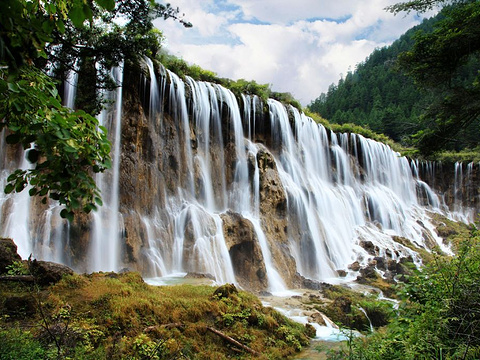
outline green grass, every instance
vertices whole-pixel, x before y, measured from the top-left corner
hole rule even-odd
[[[66,277],[56,285],[42,289],[2,283],[0,290],[0,298],[5,299],[17,296],[33,298],[34,314],[22,312],[10,315],[4,301],[0,301],[1,328],[13,335],[4,344],[13,344],[9,353],[30,354],[34,358],[44,358],[99,359],[168,359],[183,356],[193,359],[225,359],[229,358],[244,359],[254,358],[269,359],[287,359],[307,345],[312,334],[311,329],[288,319],[271,308],[264,307],[254,295],[241,291],[225,296],[214,295],[215,287],[184,285],[157,287],[146,284],[138,273],[114,274],[95,273],[91,275],[75,275]],[[253,356],[207,329],[212,327],[262,355]],[[37,352],[44,355],[38,357]]]

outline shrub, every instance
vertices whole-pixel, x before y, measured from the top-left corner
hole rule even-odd
[[[33,336],[29,333],[16,328],[12,329],[0,331],[0,354],[2,360],[25,360],[51,358],[55,357],[49,357],[47,352],[42,347],[38,341],[34,340]]]
[[[478,279],[480,279],[480,237],[477,230],[473,229],[470,238],[458,246],[457,255],[453,257],[437,256],[424,268],[408,278],[408,282],[401,285],[400,289],[401,303],[396,317],[384,330],[362,339],[356,339],[353,343],[350,359],[477,359],[480,352],[480,293],[478,289]]]

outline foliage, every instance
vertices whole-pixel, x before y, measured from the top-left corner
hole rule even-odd
[[[19,192],[29,187],[29,195],[40,195],[45,203],[48,198],[58,201],[65,206],[60,215],[71,220],[75,211],[80,210],[89,212],[102,203],[92,174],[103,171],[110,166],[110,146],[103,128],[98,128],[98,121],[91,115],[100,111],[102,102],[98,99],[99,88],[113,89],[116,85],[110,77],[110,69],[127,58],[133,60],[145,55],[153,55],[160,49],[161,33],[153,28],[152,20],[156,17],[175,18],[187,27],[192,25],[178,16],[180,10],[148,0],[131,1],[97,0],[86,2],[82,0],[55,0],[51,1],[3,0],[0,17],[0,131],[5,129],[6,142],[13,145],[20,144],[27,151],[26,156],[31,166],[17,170],[9,177],[5,192]],[[62,106],[54,80],[45,73],[56,75],[60,80],[65,80],[70,71],[78,71],[84,75],[79,78],[89,86],[79,86],[77,107],[86,111],[72,111]]]
[[[407,2],[399,3],[395,4],[387,7],[386,10],[396,14],[402,12],[406,11],[408,14],[412,11],[420,12],[425,12],[433,9],[438,6],[442,6],[446,5],[453,4],[465,1],[466,0],[412,0]]]
[[[184,77],[188,76],[198,81],[206,81],[219,84],[231,90],[238,99],[243,95],[257,95],[265,104],[268,98],[273,98],[285,104],[289,104],[295,107],[300,111],[302,110],[301,104],[289,93],[272,92],[269,84],[259,84],[253,80],[249,81],[244,79],[233,80],[219,77],[213,72],[203,69],[197,65],[190,65],[184,60],[160,51],[156,58],[161,63],[168,69],[175,73],[180,77]]]
[[[22,334],[31,329],[32,340],[42,340],[40,350],[53,352],[56,346],[51,335],[45,336],[46,323],[59,345],[63,358],[94,359],[166,359],[189,358],[204,359],[251,358],[248,353],[241,352],[227,343],[220,337],[207,330],[209,326],[263,354],[261,358],[284,359],[293,355],[302,347],[308,344],[311,333],[307,327],[289,320],[271,308],[263,307],[259,300],[251,294],[241,291],[222,297],[214,296],[214,287],[184,285],[155,287],[147,285],[137,273],[116,274],[112,273],[95,273],[90,275],[78,275],[66,276],[58,283],[36,293],[38,308],[34,314],[15,315],[20,322],[16,323],[13,318],[0,318],[0,327]],[[8,284],[0,284],[0,296],[5,299],[16,298],[32,291]],[[5,306],[0,301],[0,313],[7,315]],[[17,342],[17,349],[22,346]]]
[[[418,85],[434,94],[434,101],[427,108],[421,119],[423,123],[422,129],[415,136],[416,144],[423,153],[431,153],[443,148],[450,143],[458,143],[456,138],[463,129],[467,134],[473,130],[476,134],[479,128],[480,116],[480,32],[478,25],[480,21],[480,3],[476,1],[467,1],[456,6],[445,8],[442,12],[444,18],[437,22],[434,27],[434,31],[430,33],[417,33],[414,38],[415,43],[412,49],[399,56],[399,64],[409,75],[413,77]],[[472,140],[474,145],[478,145],[478,138]]]
[[[353,133],[361,135],[365,137],[385,144],[391,147],[395,151],[403,153],[408,150],[406,148],[402,147],[383,134],[374,132],[370,128],[359,125],[352,123],[346,123],[340,124],[331,122],[318,115],[317,113],[313,112],[308,109],[305,109],[305,114],[310,117],[316,122],[323,126],[327,129],[332,131],[336,133]]]
[[[442,162],[448,162],[452,163],[459,162],[467,163],[472,162],[480,162],[480,148],[476,148],[472,150],[467,149],[458,152],[450,151],[443,151],[435,153],[435,159]]]
[[[394,321],[381,331],[363,339],[355,340],[353,353],[351,359],[476,359],[480,351],[480,295],[478,291],[478,280],[480,276],[480,237],[477,229],[473,229],[470,238],[459,245],[457,255],[453,257],[438,257],[423,269],[410,277],[407,282],[402,284],[400,290],[402,301]]]
[[[364,62],[357,65],[354,72],[350,72],[335,85],[331,85],[327,93],[321,95],[309,105],[310,110],[318,113],[323,117],[334,123],[344,124],[349,122],[369,128],[376,132],[385,134],[394,140],[408,146],[417,146],[424,156],[440,150],[458,150],[477,147],[480,136],[478,74],[480,67],[480,59],[478,49],[478,13],[479,3],[471,1],[459,1],[415,0],[389,7],[388,10],[396,12],[408,10],[423,11],[433,6],[455,3],[455,6],[447,6],[434,18],[424,20],[422,24],[409,30],[390,46],[375,50]]]
[[[21,261],[15,261],[11,264],[6,266],[7,274],[8,275],[27,275],[30,273],[28,267],[26,263]]]
[[[370,331],[370,325],[376,328],[386,325],[391,319],[393,314],[392,303],[388,301],[378,299],[378,294],[374,293],[360,293],[343,286],[334,285],[330,285],[324,289],[323,294],[328,300],[311,298],[310,303],[317,309],[338,325],[348,330],[355,330],[366,333]]]
[[[10,329],[8,330],[0,330],[0,352],[2,360],[20,360],[43,359],[54,359],[55,357],[51,356],[47,356],[47,353],[41,345],[39,341],[35,340],[30,332],[24,331],[17,329]]]
[[[0,127],[6,127],[10,132],[6,138],[7,144],[19,144],[27,151],[26,156],[33,167],[18,169],[8,177],[5,193],[23,191],[29,183],[29,194],[42,196],[45,204],[48,197],[57,201],[66,206],[61,215],[68,218],[72,217],[75,210],[82,209],[87,212],[96,209],[96,204],[101,205],[100,195],[90,172],[101,172],[110,166],[110,146],[103,128],[98,129],[98,123],[96,119],[82,111],[72,112],[61,105],[55,85],[50,78],[34,67],[20,69],[16,79],[8,78],[6,73],[1,69],[0,91],[2,95],[0,102]]]

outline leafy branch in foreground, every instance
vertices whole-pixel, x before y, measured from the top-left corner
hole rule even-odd
[[[100,112],[99,88],[112,89],[118,85],[110,78],[110,69],[126,59],[135,59],[147,55],[155,55],[161,46],[162,34],[152,26],[155,17],[173,18],[189,28],[191,24],[180,18],[178,8],[159,4],[152,0],[47,0],[2,0],[2,10],[0,14],[0,129],[8,144],[22,146],[30,165],[15,171],[7,178],[6,193],[19,192],[30,186],[29,195],[40,195],[44,204],[50,198],[65,206],[59,215],[70,220],[76,211],[89,212],[102,204],[99,191],[92,176],[110,167],[110,144],[106,136],[106,131],[92,115]],[[78,77],[88,86],[79,85],[77,107],[86,111],[72,111],[62,106],[54,80],[45,74],[53,74],[63,80],[70,71],[78,71],[89,76]]]
[[[31,165],[24,169],[18,169],[8,177],[5,193],[20,192],[30,184],[29,194],[43,196],[42,202],[47,203],[47,196],[65,206],[61,216],[72,220],[75,209],[89,212],[102,204],[99,192],[90,173],[100,172],[110,167],[110,145],[104,128],[97,129],[98,121],[93,117],[82,111],[72,111],[62,106],[55,85],[51,79],[39,70],[32,67],[20,71],[20,76],[13,80],[8,78],[4,70],[0,70],[0,129],[7,128],[6,143],[11,144],[20,144],[27,151],[26,155]]]

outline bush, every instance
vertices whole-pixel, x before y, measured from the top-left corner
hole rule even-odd
[[[477,230],[473,228],[470,238],[462,243],[458,248],[458,254],[453,257],[442,257],[438,256],[424,268],[408,278],[408,282],[401,285],[400,294],[402,301],[396,317],[384,330],[363,339],[356,339],[353,343],[353,351],[349,357],[351,359],[478,359],[480,352],[480,296],[478,279],[480,279],[480,236]]]
[[[22,331],[19,329],[0,330],[0,354],[2,360],[21,360],[44,359],[55,358],[49,356],[38,341],[34,340],[32,335],[28,332]]]

